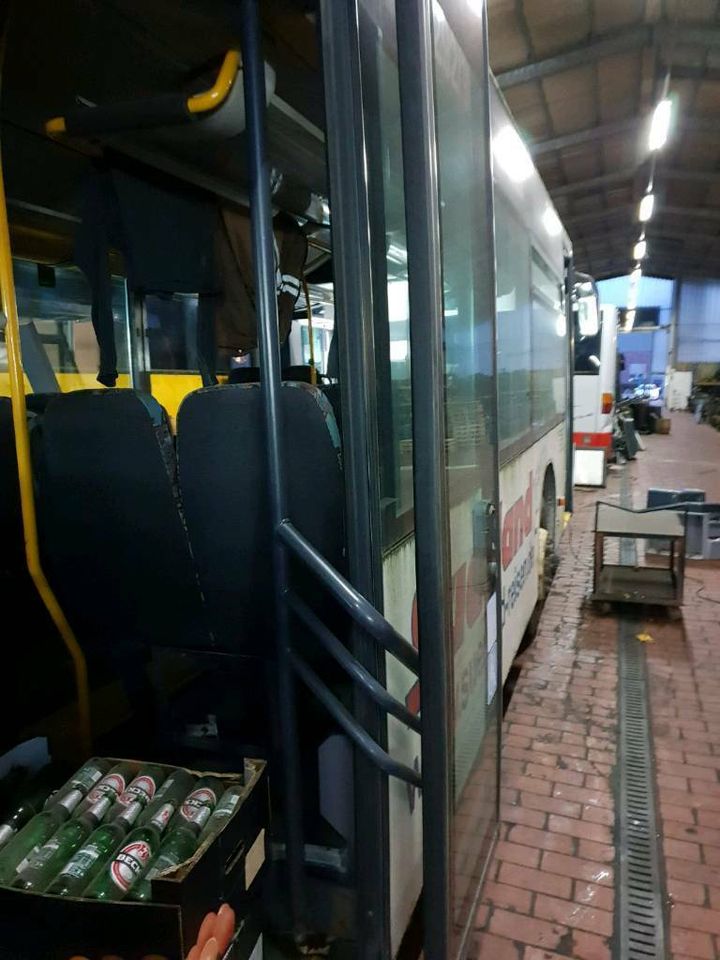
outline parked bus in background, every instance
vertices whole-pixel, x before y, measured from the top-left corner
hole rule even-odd
[[[585,300],[579,300],[573,313],[574,323],[573,426],[573,444],[576,450],[604,450],[607,461],[612,455],[613,412],[616,399],[618,358],[617,353],[618,309],[610,304],[598,306],[597,289],[591,278],[581,277],[578,281],[578,292],[584,292],[588,295]]]

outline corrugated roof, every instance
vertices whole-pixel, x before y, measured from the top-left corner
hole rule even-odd
[[[671,276],[696,273],[717,274],[720,270],[720,0],[530,0],[488,0],[491,62],[503,92],[573,240],[577,267],[600,278],[629,271],[632,245],[640,232],[636,208],[648,184],[651,160],[646,144],[650,117],[670,68],[670,94],[675,101],[673,137],[659,155],[655,181],[656,211],[646,229],[649,253],[645,266],[646,271]]]

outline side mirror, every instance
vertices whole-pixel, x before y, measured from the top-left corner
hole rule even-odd
[[[577,302],[578,320],[578,330],[581,336],[593,336],[597,334],[600,328],[597,300],[594,295],[580,297]]]

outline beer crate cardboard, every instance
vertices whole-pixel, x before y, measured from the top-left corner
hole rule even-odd
[[[246,758],[243,773],[229,774],[191,770],[187,771],[197,776],[212,775],[231,783],[241,782],[246,788],[237,807],[220,832],[208,843],[204,843],[186,863],[152,881],[153,900],[148,902],[118,901],[95,901],[33,893],[0,887],[0,960],[70,960],[74,958],[126,960],[183,960],[195,943],[200,925],[207,913],[226,903],[234,908],[237,920],[236,935],[229,956],[234,960],[249,960],[260,935],[259,910],[257,904],[260,872],[265,859],[265,839],[269,816],[269,800],[265,761]]]

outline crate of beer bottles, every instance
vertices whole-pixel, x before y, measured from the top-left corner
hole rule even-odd
[[[0,937],[5,957],[21,960],[70,960],[71,956],[96,960],[105,957],[139,960],[148,956],[178,960],[187,956],[201,933],[218,924],[235,960],[256,960],[260,933],[257,889],[264,860],[269,807],[265,762],[247,758],[241,773],[204,772],[133,760],[93,758],[54,792],[46,777],[20,800],[6,805],[0,825]]]

